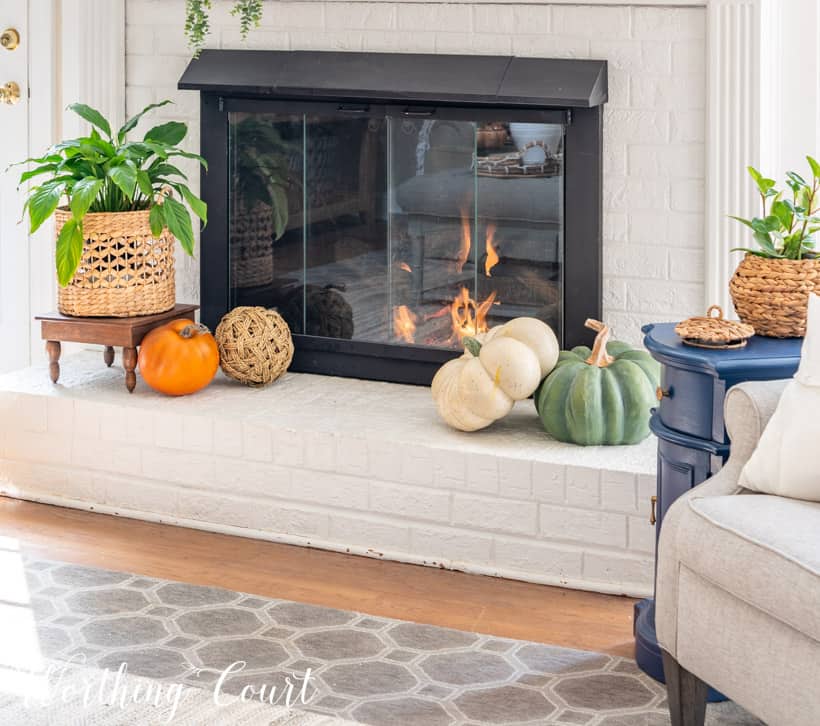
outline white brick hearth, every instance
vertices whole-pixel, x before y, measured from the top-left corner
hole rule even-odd
[[[60,384],[53,387],[43,366],[0,377],[0,494],[199,528],[447,568],[599,591],[644,595],[652,590],[654,529],[649,523],[649,501],[654,490],[655,442],[652,438],[634,447],[575,447],[551,441],[540,429],[531,402],[520,403],[508,419],[473,435],[452,431],[437,419],[427,388],[290,373],[268,389],[248,389],[221,378],[198,395],[174,399],[151,392],[141,380],[132,396],[125,391],[121,368],[106,369],[99,353],[86,352],[64,358]]]

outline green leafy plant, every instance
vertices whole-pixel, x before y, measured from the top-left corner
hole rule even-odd
[[[186,0],[185,34],[189,45],[195,57],[199,56],[210,29],[210,18],[209,14],[212,7],[212,0]],[[231,14],[239,18],[241,39],[245,39],[252,28],[256,27],[260,24],[263,11],[263,0],[235,0]]]
[[[46,221],[64,201],[73,216],[62,227],[56,243],[56,262],[58,281],[63,287],[69,283],[78,267],[84,245],[83,220],[87,213],[150,210],[151,233],[158,237],[166,226],[189,255],[193,255],[194,233],[189,210],[207,224],[207,205],[188,188],[186,175],[172,163],[175,156],[193,159],[208,168],[202,156],[184,151],[178,146],[187,134],[187,125],[174,120],[151,128],[140,141],[129,141],[127,135],[147,112],[171,103],[167,100],[148,106],[130,119],[115,134],[101,113],[87,105],[76,103],[68,107],[92,125],[90,135],[61,142],[50,148],[44,156],[25,160],[19,164],[35,163],[36,167],[23,173],[20,178],[21,185],[33,178],[45,176],[46,180],[29,189],[23,212],[28,212],[32,234]]]
[[[233,128],[235,142],[238,150],[236,166],[234,170],[234,187],[247,210],[251,212],[256,204],[262,203],[271,209],[275,238],[280,239],[286,230],[289,216],[287,190],[296,182],[290,181],[288,154],[297,152],[297,146],[283,139],[275,123],[253,114],[241,120]]]
[[[812,177],[810,183],[795,172],[786,172],[786,184],[790,192],[775,189],[775,180],[766,178],[751,166],[747,168],[759,191],[763,215],[749,219],[732,217],[751,229],[758,246],[756,249],[738,248],[732,251],[742,251],[765,258],[797,260],[816,257],[814,234],[820,230],[820,164],[810,155],[807,159]]]

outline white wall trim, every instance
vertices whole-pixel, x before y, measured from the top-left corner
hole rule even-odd
[[[29,44],[31,51],[29,57],[29,141],[28,156],[38,156],[59,139],[61,99],[58,72],[60,47],[59,36],[59,4],[57,0],[29,0]],[[47,222],[33,235],[29,235],[30,265],[30,310],[32,314],[53,310],[56,303],[56,292],[54,276],[54,231],[53,222]],[[39,325],[31,324],[31,359],[36,360],[42,356],[43,346],[40,336]]]

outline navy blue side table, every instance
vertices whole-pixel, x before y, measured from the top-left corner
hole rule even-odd
[[[656,541],[666,511],[675,499],[719,471],[729,454],[729,443],[724,424],[723,403],[729,387],[745,381],[782,379],[792,377],[799,364],[802,339],[777,339],[754,336],[744,348],[731,350],[710,350],[684,345],[674,331],[675,323],[644,325],[644,344],[654,358],[662,364],[661,385],[658,390],[659,406],[653,413],[649,426],[658,439],[658,466],[655,507]],[[640,669],[659,681],[664,682],[662,663],[655,632],[653,598],[636,603],[634,612],[635,656]],[[724,700],[719,693],[710,690],[710,700]]]

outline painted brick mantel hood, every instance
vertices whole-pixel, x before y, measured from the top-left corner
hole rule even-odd
[[[204,50],[199,58],[192,60],[179,82],[179,89],[297,99],[336,99],[391,102],[400,101],[471,104],[511,107],[533,107],[590,108],[607,103],[607,61],[591,60],[527,58],[502,56],[295,51]]]

